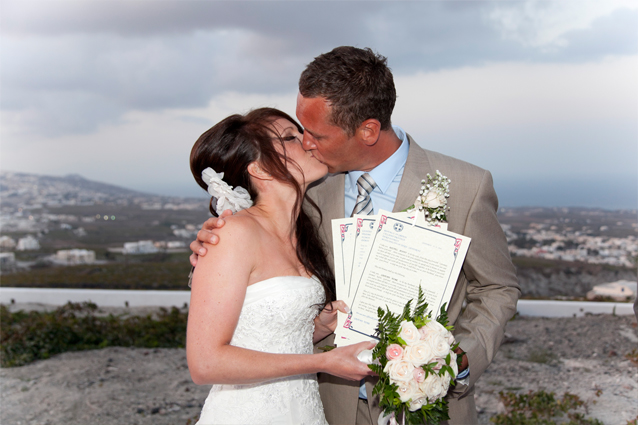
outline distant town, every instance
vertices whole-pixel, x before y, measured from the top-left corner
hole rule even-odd
[[[0,174],[0,272],[4,274],[27,269],[45,261],[53,265],[97,264],[112,261],[114,254],[128,256],[183,252],[188,254],[188,244],[194,239],[201,224],[209,216],[206,198],[175,198],[150,195],[84,179],[79,176],[54,177],[4,172]],[[568,208],[530,208],[500,208],[499,216],[512,256],[585,263],[635,269],[638,256],[638,218],[636,210],[607,211],[600,209]]]

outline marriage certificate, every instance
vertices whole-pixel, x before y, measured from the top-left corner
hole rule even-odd
[[[340,314],[335,339],[336,345],[347,345],[375,338],[378,321],[377,308],[386,308],[395,313],[401,313],[408,300],[417,298],[420,286],[434,317],[438,315],[442,306],[450,301],[458,277],[470,243],[470,238],[447,231],[446,226],[432,227],[414,213],[392,213],[381,211],[377,216],[357,216],[332,221],[333,233],[337,298],[346,301],[351,310],[350,315]]]

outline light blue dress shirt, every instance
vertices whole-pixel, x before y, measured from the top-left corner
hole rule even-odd
[[[373,178],[377,185],[371,193],[373,208],[372,214],[377,214],[382,209],[391,212],[394,206],[398,192],[398,190],[408,156],[409,148],[409,144],[407,136],[403,129],[397,126],[393,126],[393,130],[397,136],[402,142],[400,146],[391,156],[368,173]],[[349,171],[345,178],[345,217],[351,216],[358,195],[358,191],[356,183],[358,179],[365,172],[361,171]],[[359,398],[367,399],[367,397],[364,380],[362,380],[359,390]]]
[[[373,206],[373,214],[377,214],[380,209],[392,212],[407,159],[409,150],[409,144],[407,136],[403,129],[397,126],[392,126],[398,138],[403,141],[400,146],[391,156],[368,173],[373,178],[377,185],[372,192],[371,195]],[[349,171],[345,177],[345,212],[344,217],[350,217],[354,208],[358,194],[357,183],[358,178],[365,172],[361,171]]]

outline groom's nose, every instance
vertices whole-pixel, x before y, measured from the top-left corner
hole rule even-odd
[[[316,149],[316,145],[312,139],[312,135],[311,137],[307,132],[303,134],[302,145],[303,149],[307,151],[310,150]]]

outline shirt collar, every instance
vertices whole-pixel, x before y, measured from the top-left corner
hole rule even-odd
[[[409,149],[409,144],[407,136],[404,130],[397,126],[393,126],[393,130],[397,136],[402,142],[399,148],[388,158],[368,173],[374,180],[378,184],[375,190],[379,189],[383,193],[387,192],[395,177],[404,167],[407,160]],[[358,179],[365,172],[361,171],[349,171],[346,177],[350,184],[348,189],[352,191],[357,192],[356,183]]]

